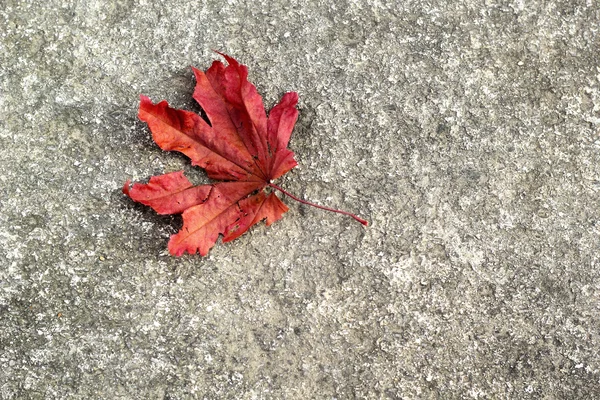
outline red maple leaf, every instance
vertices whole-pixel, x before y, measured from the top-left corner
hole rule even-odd
[[[183,228],[171,237],[168,247],[171,254],[179,256],[186,252],[193,254],[197,251],[204,257],[222,233],[224,242],[234,240],[264,218],[268,226],[281,218],[288,208],[273,192],[265,193],[264,189],[268,187],[279,191],[302,203],[348,215],[365,225],[366,221],[350,213],[317,205],[297,198],[272,182],[297,165],[292,151],[287,148],[298,114],[297,108],[298,96],[294,91],[286,93],[277,105],[273,107],[267,117],[262,99],[254,85],[247,80],[248,72],[246,67],[227,55],[219,53],[227,60],[228,66],[216,60],[206,72],[193,69],[197,82],[193,96],[205,112],[209,122],[195,113],[171,108],[165,100],[154,105],[148,97],[142,95],[138,117],[149,125],[154,141],[165,151],[179,151],[189,157],[193,164],[205,169],[209,178],[222,181],[213,184],[193,186],[181,171],[153,177],[148,184],[135,183],[131,188],[128,180],[122,190],[133,200],[152,207],[158,214],[172,214],[183,213]]]

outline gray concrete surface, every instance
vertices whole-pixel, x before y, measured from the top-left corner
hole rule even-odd
[[[0,399],[600,399],[600,200],[600,64],[599,3],[593,0],[487,1],[227,1],[20,1],[2,0],[0,18]],[[251,77],[270,106],[288,89],[300,93],[300,118],[291,143],[301,166],[280,181],[285,188],[307,199],[357,212],[373,223],[367,230],[351,219],[288,202],[292,211],[272,227],[259,226],[235,242],[215,247],[208,257],[173,258],[166,253],[167,238],[182,224],[178,217],[162,217],[126,199],[119,190],[126,179],[145,180],[152,175],[184,168],[198,183],[206,178],[181,156],[160,152],[136,116],[139,93],[197,111],[191,98],[194,82],[189,65],[206,69],[215,57],[212,48],[227,52],[249,66]]]

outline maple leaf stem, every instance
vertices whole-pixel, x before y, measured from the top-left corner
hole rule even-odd
[[[338,213],[352,217],[363,225],[367,226],[369,222],[361,218],[356,215],[346,211],[331,208],[323,206],[301,199],[285,190],[277,185],[269,182],[268,186],[277,190],[288,196],[293,199],[303,204],[309,205],[317,208],[332,212]]]

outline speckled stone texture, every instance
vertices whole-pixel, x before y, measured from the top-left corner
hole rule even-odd
[[[600,27],[600,3],[594,0],[484,1],[214,1],[5,1],[0,8],[0,394],[3,399],[600,399]],[[352,219],[285,200],[292,210],[271,227],[259,226],[233,243],[219,244],[206,256],[170,257],[166,251],[167,238],[181,227],[181,217],[162,216],[125,198],[119,190],[126,179],[144,180],[153,175],[183,169],[197,183],[207,179],[181,155],[162,152],[152,141],[147,127],[136,118],[139,93],[194,111],[192,65],[205,70],[216,57],[211,48],[227,52],[250,67],[250,75],[269,107],[287,90],[300,92],[300,118],[290,143],[301,165],[279,182],[287,190],[309,200],[355,212],[372,222],[366,229]]]

